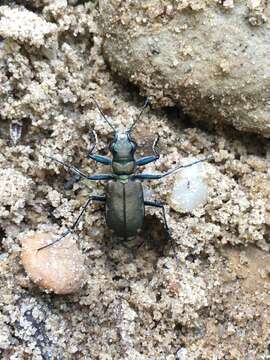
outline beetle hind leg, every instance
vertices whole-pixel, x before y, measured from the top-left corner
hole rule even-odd
[[[88,206],[92,201],[105,202],[106,200],[106,196],[90,196],[85,204],[84,204],[80,213],[76,219],[71,227],[60,235],[60,236],[53,241],[37,249],[37,251],[39,251],[51,246],[55,244],[60,241],[75,230],[80,221]]]
[[[165,228],[168,235],[168,238],[171,244],[172,249],[174,254],[175,260],[176,258],[177,268],[179,265],[179,259],[177,255],[175,246],[175,242],[171,235],[171,234],[167,221],[166,217],[165,208],[163,203],[159,201],[144,201],[144,205],[146,206],[150,206],[158,208],[161,208],[162,210],[164,225]]]

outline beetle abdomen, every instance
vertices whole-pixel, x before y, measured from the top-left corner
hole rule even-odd
[[[130,181],[123,183],[119,181],[114,182],[108,182],[106,190],[106,220],[108,227],[114,230],[115,234],[125,238],[136,235],[138,230],[142,227],[144,218],[144,203],[142,186],[140,182]]]

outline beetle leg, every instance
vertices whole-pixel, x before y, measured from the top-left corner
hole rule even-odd
[[[212,159],[212,157],[210,156],[204,159],[198,160],[186,165],[180,165],[173,169],[163,174],[137,174],[132,177],[133,180],[137,180],[135,179],[142,180],[157,180],[173,174],[179,170],[183,168],[186,168],[192,166],[201,162],[208,161]]]
[[[62,161],[50,156],[45,156],[52,160],[62,165],[67,168],[73,173],[74,173],[79,176],[87,179],[88,177],[89,176],[83,173],[76,167],[72,165],[70,165]]]
[[[160,138],[159,134],[157,134],[152,146],[152,149],[155,155],[159,157],[159,154],[157,149],[158,147],[159,138]]]
[[[107,165],[112,165],[112,160],[108,157],[103,156],[99,155],[93,155],[89,154],[88,157],[89,158],[97,162]]]
[[[136,161],[136,165],[139,166],[145,165],[155,161],[159,159],[160,156],[157,150],[157,146],[159,139],[159,135],[157,135],[153,143],[152,148],[154,155],[144,157]]]
[[[177,266],[178,268],[179,263],[179,259],[177,255],[175,247],[175,243],[171,235],[168,225],[166,217],[165,209],[164,204],[159,201],[144,201],[144,205],[146,206],[150,206],[160,208],[162,209],[162,212],[164,221],[164,225],[169,237],[173,251],[175,259],[176,259]]]
[[[87,176],[87,179],[90,180],[96,181],[105,180],[105,181],[114,180],[115,178],[116,177],[110,174],[96,174],[98,175]]]
[[[57,162],[67,168],[72,172],[81,177],[90,180],[98,181],[101,180],[113,180],[114,178],[114,176],[109,174],[104,174],[90,175],[90,176],[83,173],[76,167],[72,165],[70,165],[62,161],[50,156],[46,156],[49,158]]]
[[[92,196],[88,198],[87,202],[83,206],[81,211],[79,215],[76,219],[72,226],[61,235],[53,241],[52,242],[41,247],[36,250],[39,251],[53,245],[58,242],[60,241],[69,234],[73,232],[76,228],[86,210],[91,201],[95,201],[104,202],[106,201],[106,196]]]
[[[88,157],[92,154],[96,147],[98,140],[96,132],[93,130],[92,129],[92,133],[95,140],[94,143],[90,149],[88,155]]]
[[[153,155],[149,156],[147,156],[139,159],[136,161],[136,165],[138,166],[142,166],[148,164],[157,160],[158,160],[159,156]]]
[[[154,207],[161,208],[163,213],[164,223],[165,227],[168,232],[169,233],[170,233],[169,228],[167,223],[165,211],[164,204],[163,204],[159,201],[144,201],[144,205],[146,206],[150,206]]]
[[[92,133],[94,137],[95,141],[93,145],[89,151],[87,158],[89,158],[95,161],[106,165],[110,165],[112,164],[112,160],[109,158],[104,156],[91,154],[94,152],[94,151],[96,147],[97,143],[97,136],[95,131],[93,130],[92,129]]]

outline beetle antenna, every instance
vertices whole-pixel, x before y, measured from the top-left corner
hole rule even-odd
[[[93,96],[90,96],[90,97],[94,102],[100,113],[109,126],[114,130],[115,133],[116,131],[116,129],[114,127],[109,121],[104,114],[100,107],[98,103]]]
[[[129,134],[132,131],[135,125],[140,118],[148,104],[149,104],[149,100],[148,97],[147,97],[143,106],[137,118],[133,123],[129,129],[128,130]]]

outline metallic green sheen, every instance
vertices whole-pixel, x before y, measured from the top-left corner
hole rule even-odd
[[[118,181],[112,181],[107,184],[106,189],[106,222],[109,228],[113,230],[116,235],[125,238],[133,236],[137,234],[138,230],[142,227],[144,219],[144,206],[143,189],[140,182],[130,180],[125,183]]]

